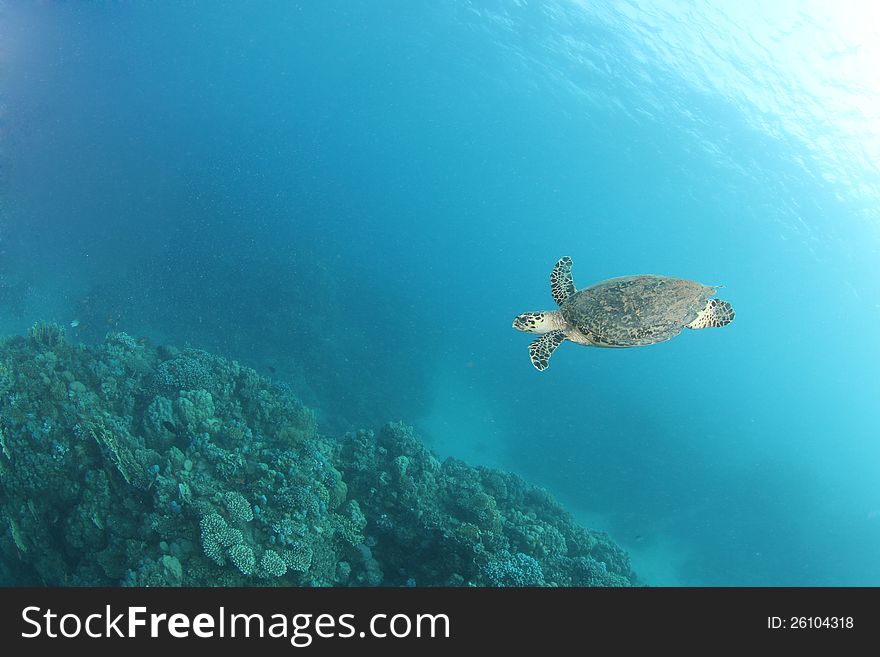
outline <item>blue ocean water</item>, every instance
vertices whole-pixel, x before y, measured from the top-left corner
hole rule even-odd
[[[585,525],[605,530],[631,554],[635,571],[650,585],[878,585],[880,540],[877,303],[880,79],[875,71],[877,10],[855,4],[801,3],[513,1],[297,3],[1,3],[0,16],[0,333],[20,334],[41,318],[66,324],[70,337],[93,343],[111,329],[220,353],[294,386],[328,434],[400,418],[415,425],[432,450],[513,471],[552,491]],[[666,344],[622,350],[561,345],[545,373],[528,363],[528,337],[509,327],[516,313],[551,308],[549,269],[564,254],[572,257],[578,287],[616,276],[653,272],[718,284],[738,314],[723,330],[689,331]]]

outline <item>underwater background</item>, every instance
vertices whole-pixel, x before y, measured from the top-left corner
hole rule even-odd
[[[868,3],[778,2],[330,1],[292,3],[0,3],[0,335],[24,337],[36,321],[63,325],[67,344],[100,345],[109,332],[208,352],[253,369],[313,409],[317,432],[330,437],[372,428],[392,441],[411,440],[406,429],[379,429],[389,420],[406,422],[435,453],[514,473],[547,490],[583,526],[605,532],[628,553],[640,581],[652,585],[880,585],[879,303],[876,296],[880,211],[880,10]],[[510,328],[516,313],[553,308],[549,270],[562,255],[571,255],[578,288],[615,276],[653,272],[721,286],[738,315],[724,330],[691,332],[649,349],[591,349],[563,343],[543,374],[528,363],[528,337]],[[90,364],[135,344],[116,336]],[[11,343],[9,363],[24,362],[25,346]],[[7,395],[4,422],[18,423]]]

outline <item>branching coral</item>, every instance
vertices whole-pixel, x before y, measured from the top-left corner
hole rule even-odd
[[[54,349],[63,345],[65,340],[65,329],[56,323],[36,322],[28,331],[28,339],[32,347],[40,349]]]

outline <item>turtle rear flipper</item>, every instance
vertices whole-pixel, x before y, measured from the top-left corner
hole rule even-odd
[[[535,368],[541,371],[545,370],[549,365],[549,360],[554,351],[566,338],[565,333],[561,330],[554,330],[540,336],[529,345],[529,352],[531,361]]]
[[[571,271],[573,262],[569,256],[564,256],[557,262],[552,271],[550,278],[552,295],[557,304],[561,306],[564,301],[570,296],[576,293],[576,289],[574,285]]]
[[[705,308],[698,315],[687,327],[693,329],[699,329],[711,327],[720,327],[725,326],[733,321],[735,314],[731,304],[728,302],[717,299],[710,299],[707,303]]]

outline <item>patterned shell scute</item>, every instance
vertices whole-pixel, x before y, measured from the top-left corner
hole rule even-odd
[[[703,310],[714,289],[690,280],[652,275],[640,275],[611,279],[582,290],[568,298],[561,306],[561,311],[566,320],[595,344],[624,347],[646,345],[664,341],[673,338]]]

